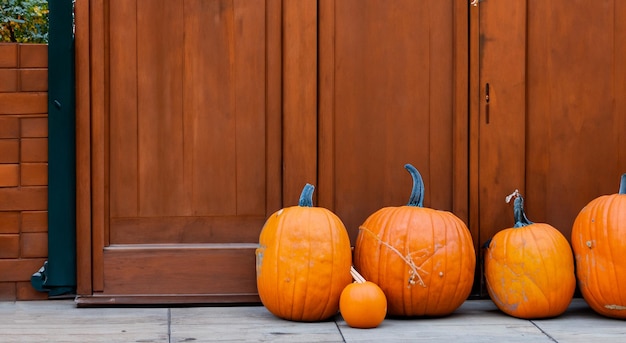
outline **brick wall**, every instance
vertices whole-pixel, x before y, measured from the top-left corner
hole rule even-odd
[[[0,43],[0,300],[20,300],[47,299],[47,293],[38,292],[30,285],[30,278],[43,264],[47,257],[47,197],[48,137],[47,100],[47,45]]]

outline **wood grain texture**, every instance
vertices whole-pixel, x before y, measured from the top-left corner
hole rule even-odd
[[[320,205],[334,210],[344,221],[354,240],[358,226],[372,213],[381,207],[403,205],[408,199],[412,181],[402,166],[410,162],[419,169],[426,181],[426,206],[452,211],[453,203],[453,149],[467,149],[455,141],[454,122],[458,119],[454,111],[455,88],[453,84],[455,67],[455,51],[463,56],[464,52],[455,50],[454,14],[456,10],[452,2],[422,1],[394,1],[392,5],[385,1],[325,1],[320,3],[320,76],[319,151]],[[466,173],[466,167],[460,166],[458,173]]]
[[[476,200],[478,221],[476,224],[480,229],[478,240],[480,245],[499,230],[512,226],[509,206],[504,201],[504,197],[517,189],[526,196],[525,190],[526,98],[526,5],[524,0],[506,4],[494,2],[480,5],[478,55],[480,68],[478,78],[479,93],[480,107],[473,119],[476,140],[470,143],[477,146],[473,171],[478,173],[475,189],[478,193]],[[489,103],[486,102],[486,83],[489,84]]]
[[[570,2],[560,1],[548,3],[534,3],[529,8],[528,35],[528,105],[527,116],[528,136],[526,156],[527,200],[528,213],[536,221],[549,222],[569,238],[574,220],[579,211],[591,200],[601,195],[617,193],[619,185],[619,178],[626,170],[625,150],[626,132],[624,93],[626,82],[626,70],[621,62],[626,56],[622,41],[626,34],[626,26],[622,23],[626,18],[626,8],[618,1],[604,1],[572,7]],[[578,33],[580,27],[585,27],[584,32]]]
[[[155,295],[162,294],[184,295],[189,294],[209,295],[232,294],[256,294],[255,250],[258,244],[206,244],[184,245],[150,245],[145,244],[137,246],[112,246],[105,249],[104,272],[106,284],[103,294]]]

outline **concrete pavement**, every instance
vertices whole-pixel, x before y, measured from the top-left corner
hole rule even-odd
[[[450,316],[438,318],[386,319],[378,328],[365,330],[349,328],[338,314],[333,320],[317,323],[302,323],[286,321],[275,317],[262,306],[202,307],[176,307],[140,308],[136,307],[100,308],[77,308],[72,300],[58,300],[11,302],[0,302],[0,342],[233,342],[456,342],[600,342],[604,343],[626,342],[626,321],[606,318],[595,314],[582,299],[574,299],[567,312],[557,318],[540,320],[521,320],[506,315],[499,311],[490,300],[468,300]]]

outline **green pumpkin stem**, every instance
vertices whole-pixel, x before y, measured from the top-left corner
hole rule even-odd
[[[303,207],[313,207],[313,196],[314,188],[316,188],[312,185],[307,183],[304,187],[302,192],[300,196],[298,206]]]
[[[626,194],[626,173],[622,175],[620,185],[619,194]]]
[[[406,164],[405,167],[411,175],[413,182],[412,190],[409,201],[407,206],[419,207],[423,207],[424,193],[424,183],[422,178],[419,172],[415,167],[410,164]]]
[[[514,223],[515,221],[514,228],[523,227],[534,223],[528,219],[525,213],[524,208],[524,200],[521,194],[516,189],[513,193],[506,197],[507,204],[511,198],[514,198]]]

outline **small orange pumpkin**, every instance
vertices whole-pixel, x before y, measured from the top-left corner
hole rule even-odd
[[[615,318],[626,319],[626,177],[624,173],[621,178],[619,193],[601,196],[593,200],[582,209],[574,221],[571,239],[577,265],[576,271],[579,288],[585,300],[593,310],[602,315]]]
[[[526,216],[523,206],[523,197],[516,191],[507,198],[507,202],[514,197],[514,226],[498,232],[488,243],[485,256],[485,274],[487,289],[492,300],[501,311],[515,317],[527,319],[553,317],[562,314],[568,307],[572,299],[576,284],[572,251],[568,241],[557,229],[548,224],[531,222]]]
[[[351,281],[351,248],[348,234],[341,220],[328,209],[312,206],[313,185],[307,184],[304,188],[299,201],[299,205],[281,209],[270,216],[262,229],[256,254],[257,289],[263,305],[276,316],[284,319],[296,321],[319,321],[327,319],[338,312],[341,292]]]
[[[404,165],[413,178],[413,187],[408,205],[397,207],[387,207],[380,209],[368,217],[359,229],[354,252],[354,265],[364,277],[378,285],[386,295],[389,314],[399,316],[443,316],[451,313],[459,307],[470,294],[474,279],[476,258],[473,242],[469,231],[463,221],[451,213],[423,207],[424,185],[420,174],[411,164]]]
[[[351,273],[355,281],[344,288],[340,297],[340,312],[343,318],[350,327],[367,329],[379,326],[385,318],[387,310],[387,302],[384,292],[375,283],[365,280],[352,266]]]

